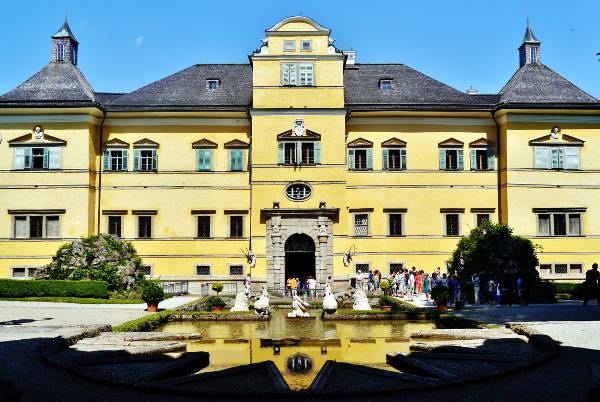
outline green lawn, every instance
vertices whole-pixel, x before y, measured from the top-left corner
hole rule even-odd
[[[48,302],[76,303],[79,304],[139,304],[146,303],[142,300],[136,299],[111,299],[89,298],[67,297],[32,297],[14,298],[10,298],[0,297],[0,300],[9,301],[25,301]]]

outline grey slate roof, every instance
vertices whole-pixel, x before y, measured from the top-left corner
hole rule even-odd
[[[8,107],[16,103],[21,104],[25,103],[33,106],[38,104],[42,105],[46,103],[69,106],[72,105],[95,104],[96,101],[94,91],[81,72],[76,66],[69,62],[59,62],[51,61],[41,70],[15,89],[1,96],[0,97],[0,106]]]
[[[108,110],[218,110],[246,108],[251,104],[252,96],[252,69],[250,64],[197,64],[165,78],[118,98],[106,105]],[[220,82],[217,89],[207,89],[206,79],[218,79]]]
[[[344,72],[345,94],[345,103],[355,109],[384,108],[429,109],[476,109],[485,107],[485,103],[480,101],[477,97],[470,96],[421,73],[403,64],[355,64],[347,67]],[[380,89],[379,84],[380,79],[392,79],[392,89],[386,90]]]
[[[109,102],[113,101],[126,94],[127,93],[119,93],[99,92],[95,92],[95,97],[97,101],[98,102],[103,105]]]
[[[64,37],[71,38],[74,42],[78,43],[68,25],[66,17],[65,16],[65,21],[61,28],[59,29],[60,30],[50,37],[54,39],[57,38],[66,38]]]
[[[565,104],[581,104],[600,105],[599,101],[576,86],[543,64],[524,64],[512,77],[500,92],[500,104],[540,104],[544,105]]]

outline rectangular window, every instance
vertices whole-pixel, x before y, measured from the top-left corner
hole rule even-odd
[[[357,236],[368,236],[368,214],[356,214],[354,217],[354,235]]]
[[[57,61],[64,61],[64,45],[60,44],[58,44],[57,47]]]
[[[62,149],[58,147],[31,148],[27,147],[15,147],[14,152],[14,157],[13,168],[17,170],[28,169],[61,169],[62,165]]]
[[[229,151],[230,157],[230,171],[243,171],[244,155],[244,151],[242,150],[233,149]]]
[[[495,155],[494,149],[490,148],[485,149],[471,149],[471,170],[489,170],[494,169]]]
[[[103,155],[103,169],[106,171],[128,171],[128,150],[106,150]]]
[[[301,50],[304,51],[311,51],[312,49],[312,41],[310,40],[302,40],[301,43]]]
[[[562,236],[566,235],[567,231],[566,224],[565,214],[554,214],[553,217],[553,234],[556,236]]]
[[[281,84],[283,86],[311,86],[315,85],[314,75],[315,65],[311,63],[281,63],[281,70],[282,75]]]
[[[581,215],[579,214],[569,214],[568,216],[569,222],[569,226],[568,230],[570,235],[580,235],[581,233]]]
[[[554,273],[557,274],[567,274],[568,272],[568,268],[567,264],[555,264],[554,267]]]
[[[570,264],[569,267],[569,272],[578,273],[580,274],[583,273],[583,265],[581,264]]]
[[[392,81],[390,80],[380,80],[380,89],[385,90],[391,90],[392,88]]]
[[[280,142],[278,145],[278,164],[287,165],[293,165],[302,164],[306,165],[321,164],[321,143],[319,142],[297,141],[299,142]]]
[[[230,231],[229,233],[231,238],[239,238],[243,237],[243,216],[230,216]]]
[[[445,218],[446,228],[446,236],[459,236],[460,234],[459,221],[459,214],[446,214]]]
[[[292,165],[296,164],[296,143],[292,142],[288,142],[284,143],[284,163],[287,165]]]
[[[157,171],[157,149],[145,150],[136,149],[134,152],[134,171]]]
[[[151,238],[153,237],[152,228],[152,216],[139,216],[137,217],[138,221],[138,238]]]
[[[230,266],[229,267],[229,275],[233,276],[236,275],[243,275],[243,265],[232,265]]]
[[[27,223],[27,217],[25,216],[15,216],[14,219],[14,237],[17,238],[27,238],[28,236]]]
[[[44,167],[48,168],[47,161],[47,152],[45,148],[32,148],[32,168],[35,169],[44,169]]]
[[[142,265],[142,269],[144,273],[144,275],[148,276],[153,275],[153,270],[151,265]]]
[[[406,169],[406,149],[392,149],[384,148],[382,151],[382,169],[387,170],[401,170]]]
[[[389,214],[389,236],[401,236],[403,235],[402,214]]]
[[[41,216],[30,216],[29,219],[29,237],[32,238],[42,238],[43,236],[43,217]]]
[[[365,170],[372,169],[372,149],[357,149],[351,150],[353,153],[353,163],[352,170]]]
[[[201,276],[206,276],[210,275],[210,266],[208,265],[197,265],[196,268],[196,275]]]
[[[490,214],[476,214],[476,223],[478,227],[482,225],[485,222],[490,222]]]
[[[542,169],[580,169],[580,149],[577,147],[534,147],[534,167]]]
[[[26,268],[12,268],[12,277],[15,278],[26,278]]]
[[[198,149],[197,152],[197,170],[200,171],[210,171],[212,168],[212,150],[208,149]]]
[[[211,236],[211,217],[209,216],[197,216],[197,237],[200,238],[210,238]]]
[[[207,89],[211,89],[212,90],[217,89],[219,84],[219,80],[207,80]]]
[[[581,214],[577,213],[568,214],[562,213],[556,213],[554,214],[537,214],[537,224],[538,228],[537,235],[542,236],[579,236],[583,234],[581,218]]]
[[[108,233],[120,238],[122,237],[122,217],[120,216],[108,216]]]
[[[439,154],[440,170],[460,170],[464,169],[464,157],[462,149],[440,149]]]
[[[576,147],[565,147],[565,168],[568,169],[579,169],[580,167],[580,149]]]
[[[404,267],[402,263],[390,263],[389,268],[389,273],[391,274],[395,273],[399,273]]]
[[[60,216],[50,215],[34,215],[30,216],[14,216],[13,225],[13,238],[28,238],[32,239],[47,238],[60,238],[61,234],[60,225]]]
[[[368,273],[369,269],[369,264],[355,264],[355,272],[361,271],[361,273]]]
[[[295,40],[285,40],[284,43],[284,50],[287,51],[295,51]]]
[[[310,142],[302,142],[301,145],[301,159],[300,157],[301,164],[314,164],[315,160],[314,143]]]
[[[59,238],[60,236],[60,220],[58,216],[46,216],[46,237],[49,238]]]
[[[564,164],[563,149],[561,148],[551,148],[551,168],[554,169],[560,169],[564,168]]]

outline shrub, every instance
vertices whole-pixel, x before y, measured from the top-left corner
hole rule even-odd
[[[158,279],[152,280],[143,280],[139,286],[142,298],[146,303],[153,303],[157,304],[163,300],[164,300],[164,291]]]
[[[391,288],[391,285],[389,281],[387,280],[382,280],[379,286],[385,294],[388,294]]]
[[[147,332],[152,331],[170,321],[174,311],[170,310],[165,310],[167,311],[160,312],[142,317],[131,321],[126,322],[118,326],[112,328],[112,332]]]
[[[431,298],[439,305],[447,305],[448,301],[450,300],[451,296],[449,289],[445,286],[439,285],[432,289],[431,294]]]
[[[144,276],[141,260],[132,244],[128,242],[124,242],[112,235],[103,234],[79,239],[73,242],[62,245],[58,250],[51,263],[36,272],[36,279],[81,280],[101,280],[107,282],[110,291],[133,288]]]
[[[225,307],[226,303],[221,298],[217,297],[212,297],[209,299],[209,303],[210,307]]]
[[[217,294],[223,290],[224,286],[223,284],[219,282],[215,282],[212,286],[212,290],[216,292]]]
[[[585,291],[583,283],[566,283],[552,282],[551,285],[553,288],[555,294],[566,294],[580,296],[584,295]]]
[[[22,280],[0,279],[0,297],[11,297],[15,298],[24,297],[41,297],[46,296],[65,297],[98,298],[108,298],[107,283],[102,281],[76,281],[54,280],[41,281],[39,280]]]
[[[386,295],[383,295],[379,297],[379,306],[395,306],[396,302],[396,300],[390,296]]]

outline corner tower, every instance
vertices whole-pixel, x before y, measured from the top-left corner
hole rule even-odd
[[[67,62],[77,65],[78,47],[78,42],[75,38],[69,27],[66,16],[65,17],[65,21],[61,28],[52,37],[52,61]]]
[[[529,17],[527,20],[527,26],[523,40],[519,50],[520,68],[526,64],[541,64],[541,42],[536,38],[531,29],[529,21]]]

